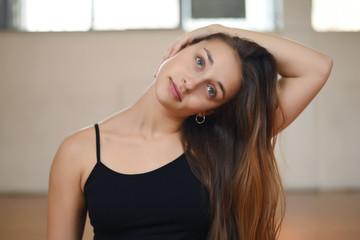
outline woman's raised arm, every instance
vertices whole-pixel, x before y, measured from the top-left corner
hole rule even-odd
[[[279,36],[243,30],[231,28],[227,28],[228,33],[251,40],[266,48],[275,58],[278,68],[278,72],[281,77],[279,84],[278,95],[279,102],[281,104],[285,119],[283,119],[281,112],[278,111],[276,120],[279,132],[286,127],[301,113],[317,94],[325,84],[330,74],[332,67],[332,59],[329,57],[315,50],[298,43]]]
[[[281,77],[279,84],[278,94],[278,98],[284,114],[285,120],[279,108],[276,120],[279,132],[289,125],[300,114],[316,95],[324,85],[328,78],[332,68],[332,59],[324,54],[298,43],[282,37],[269,34],[256,32],[234,28],[230,28],[219,25],[211,25],[185,34],[169,48],[163,59],[167,59],[177,53],[182,47],[196,38],[202,37],[214,33],[222,32],[234,36],[247,39],[253,41],[266,48],[275,58],[278,67],[277,71]]]

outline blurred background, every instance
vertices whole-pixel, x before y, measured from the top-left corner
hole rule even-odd
[[[0,0],[0,97],[0,223],[17,222],[22,215],[11,217],[11,209],[20,209],[33,201],[39,212],[38,232],[31,232],[33,228],[20,225],[0,225],[0,232],[8,233],[8,239],[22,239],[15,227],[29,230],[27,236],[35,235],[34,239],[44,239],[44,224],[46,220],[46,197],[50,165],[59,145],[64,138],[82,128],[93,124],[134,103],[153,80],[153,76],[167,47],[184,32],[208,24],[215,23],[277,34],[288,37],[318,50],[332,57],[335,65],[327,84],[300,117],[280,135],[277,152],[278,160],[286,190],[289,195],[289,207],[296,202],[300,202],[299,207],[290,208],[290,213],[300,209],[294,216],[315,210],[306,206],[324,206],[323,202],[316,202],[321,198],[330,203],[329,208],[348,207],[345,213],[354,214],[346,222],[353,232],[358,228],[357,237],[360,232],[360,125],[360,60],[360,2],[356,0],[247,0],[243,1],[193,0],[136,1],[132,0],[79,0],[75,1],[35,0]],[[289,229],[300,222],[288,220]],[[308,230],[302,228],[299,233],[310,234]],[[285,239],[300,239],[291,234]],[[29,212],[29,223],[34,214]],[[315,202],[306,202],[314,196]],[[341,196],[347,196],[340,205]],[[305,239],[311,239],[306,235],[300,235]],[[11,205],[17,200],[19,205]],[[356,239],[350,237],[341,239]]]

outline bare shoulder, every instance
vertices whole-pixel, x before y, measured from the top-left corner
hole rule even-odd
[[[68,156],[78,156],[82,154],[84,150],[86,150],[90,147],[95,143],[95,131],[93,126],[91,126],[82,129],[67,137],[66,137],[60,145],[58,151],[58,153],[64,154]]]
[[[86,177],[85,174],[90,171],[96,162],[96,148],[95,131],[93,125],[80,130],[64,139],[60,145],[58,149],[52,164],[51,171],[52,176],[58,171],[64,179],[70,177],[73,179],[77,179],[79,183],[83,182]]]
[[[59,147],[56,155],[61,157],[61,160],[64,156],[66,160],[67,161],[81,161],[82,158],[87,152],[90,149],[94,150],[95,142],[95,131],[93,126],[92,126],[80,130],[64,139],[62,143],[61,143]]]

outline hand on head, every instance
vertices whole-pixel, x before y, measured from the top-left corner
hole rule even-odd
[[[221,32],[221,31],[224,27],[218,24],[214,24],[205,27],[199,28],[190,32],[188,32],[184,34],[171,45],[168,49],[162,60],[162,63],[169,58],[170,58],[175,55],[182,49],[187,45],[197,38],[201,38],[209,35]]]
[[[205,37],[209,35],[221,32],[226,28],[219,24],[214,24],[212,25],[211,25],[196,29],[190,32],[188,32],[179,37],[167,50],[161,61],[160,65],[168,59],[174,56],[175,55],[187,45],[191,43],[194,39]],[[157,71],[154,75],[155,78],[157,75]]]

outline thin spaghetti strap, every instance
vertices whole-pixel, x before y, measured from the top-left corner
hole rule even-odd
[[[96,138],[96,150],[97,158],[97,162],[100,162],[100,138],[99,127],[97,123],[93,126],[95,126]]]

